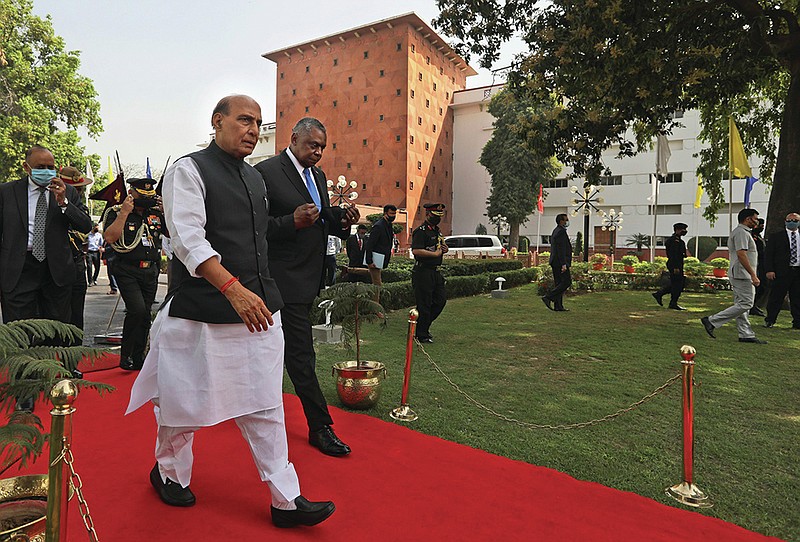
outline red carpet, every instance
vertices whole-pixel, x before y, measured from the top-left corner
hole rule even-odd
[[[337,430],[355,450],[347,459],[326,458],[306,443],[305,424],[299,402],[294,396],[285,396],[291,458],[300,476],[303,494],[313,500],[332,499],[338,508],[332,518],[317,527],[279,531],[268,520],[269,499],[266,486],[260,482],[246,445],[233,422],[198,432],[195,442],[195,466],[192,487],[199,501],[194,508],[180,509],[162,505],[149,483],[147,475],[153,464],[154,426],[152,411],[146,408],[123,418],[133,374],[116,369],[90,375],[117,387],[117,391],[101,398],[90,390],[79,396],[74,421],[74,456],[100,539],[117,542],[134,541],[286,540],[323,541],[578,541],[666,541],[684,540],[737,542],[775,540],[694,512],[666,506],[640,496],[581,481],[555,471],[515,461],[425,435],[378,419],[334,409]],[[69,540],[83,540],[86,535],[74,499],[69,511]],[[47,460],[41,459],[30,472],[45,472]],[[38,405],[37,414],[46,415],[46,410]]]
[[[119,355],[113,353],[107,352],[93,362],[89,362],[84,358],[78,365],[78,369],[84,373],[88,373],[98,371],[114,368],[119,366]],[[88,377],[89,381],[94,377]]]

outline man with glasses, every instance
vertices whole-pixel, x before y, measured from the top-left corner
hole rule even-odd
[[[774,326],[787,293],[789,294],[790,310],[793,319],[792,324],[792,329],[800,329],[800,233],[797,229],[800,225],[800,214],[792,212],[787,215],[785,221],[785,229],[772,234],[767,241],[765,255],[766,278],[771,282],[771,288],[765,321],[765,327],[770,328]]]

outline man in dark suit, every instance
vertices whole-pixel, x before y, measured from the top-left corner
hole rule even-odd
[[[771,289],[767,306],[767,315],[765,319],[765,327],[769,328],[774,326],[786,295],[789,294],[790,310],[793,320],[792,324],[793,329],[800,329],[800,232],[798,228],[800,224],[800,213],[789,213],[785,220],[785,229],[772,234],[767,240],[765,254],[766,278],[771,281]]]
[[[563,294],[571,284],[571,278],[570,271],[572,255],[572,246],[567,231],[569,224],[568,216],[562,212],[556,216],[557,227],[553,231],[551,237],[551,252],[549,262],[553,272],[554,286],[542,299],[548,309],[556,311],[568,311],[563,305]]]
[[[360,215],[355,207],[344,208],[330,207],[325,173],[314,165],[320,160],[327,143],[326,129],[317,119],[305,118],[300,120],[293,129],[289,147],[279,154],[258,164],[256,168],[264,179],[268,193],[270,217],[267,234],[269,244],[268,255],[270,273],[277,284],[285,305],[281,312],[285,342],[284,362],[289,376],[301,401],[309,428],[309,442],[327,455],[342,456],[349,454],[351,449],[338,438],[331,427],[333,422],[315,372],[315,355],[309,314],[312,303],[322,287],[324,262],[328,234],[344,239],[348,236],[351,225],[357,222]]]
[[[658,291],[652,294],[658,304],[663,306],[662,297],[668,293],[671,295],[670,299],[669,308],[676,310],[687,310],[678,304],[678,300],[684,288],[685,283],[684,270],[684,261],[686,254],[686,246],[684,242],[681,238],[687,234],[688,228],[687,224],[683,223],[675,223],[673,226],[674,233],[666,240],[665,245],[667,256],[667,267],[670,278],[670,283],[662,288]]]
[[[365,260],[369,270],[372,284],[382,286],[381,270],[387,268],[391,257],[393,247],[394,235],[392,224],[396,218],[397,210],[397,206],[388,204],[383,207],[384,215],[375,222],[366,243],[365,254]]]
[[[370,282],[368,270],[364,264],[367,227],[363,224],[358,224],[356,233],[347,238],[346,245],[346,251],[348,258],[348,266],[343,273],[346,281],[353,282]]]
[[[4,322],[30,318],[43,318],[69,322],[71,315],[71,289],[76,277],[76,271],[70,244],[69,229],[87,233],[92,228],[92,222],[75,189],[56,176],[54,156],[49,149],[36,145],[27,151],[23,167],[27,174],[24,178],[0,185],[0,299]]]

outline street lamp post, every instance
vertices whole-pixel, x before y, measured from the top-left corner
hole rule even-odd
[[[576,186],[571,186],[569,190],[578,196],[570,203],[575,206],[571,213],[572,216],[577,216],[580,211],[584,216],[584,237],[583,258],[584,262],[588,262],[589,228],[589,223],[591,211],[599,212],[599,208],[595,204],[599,205],[603,204],[603,198],[599,197],[599,193],[602,191],[602,187],[591,185],[585,182],[582,194]]]
[[[335,184],[333,180],[327,180],[328,193],[331,204],[341,207],[344,207],[347,201],[353,201],[358,198],[358,194],[355,190],[359,184],[355,181],[347,182],[344,175],[340,175]],[[348,192],[348,189],[352,189],[354,191]]]
[[[611,231],[610,250],[612,269],[615,253],[616,230],[617,231],[622,229],[621,225],[624,220],[622,211],[616,213],[613,208],[607,213],[601,210],[599,213],[602,218],[602,231]]]

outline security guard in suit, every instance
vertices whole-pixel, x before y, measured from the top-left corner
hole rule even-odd
[[[412,252],[416,262],[412,271],[412,285],[415,295],[417,307],[419,314],[415,335],[420,342],[432,344],[433,340],[429,330],[431,324],[441,313],[446,303],[445,279],[439,270],[444,255],[449,250],[438,227],[445,210],[445,205],[441,203],[429,203],[424,205],[426,218],[424,223],[413,231],[411,244]]]
[[[111,271],[115,278],[126,307],[120,356],[120,368],[127,370],[140,370],[143,364],[151,319],[151,308],[157,292],[164,219],[161,199],[156,195],[154,179],[129,179],[130,190],[122,204],[111,207],[103,214],[104,239],[111,244],[116,254]]]

